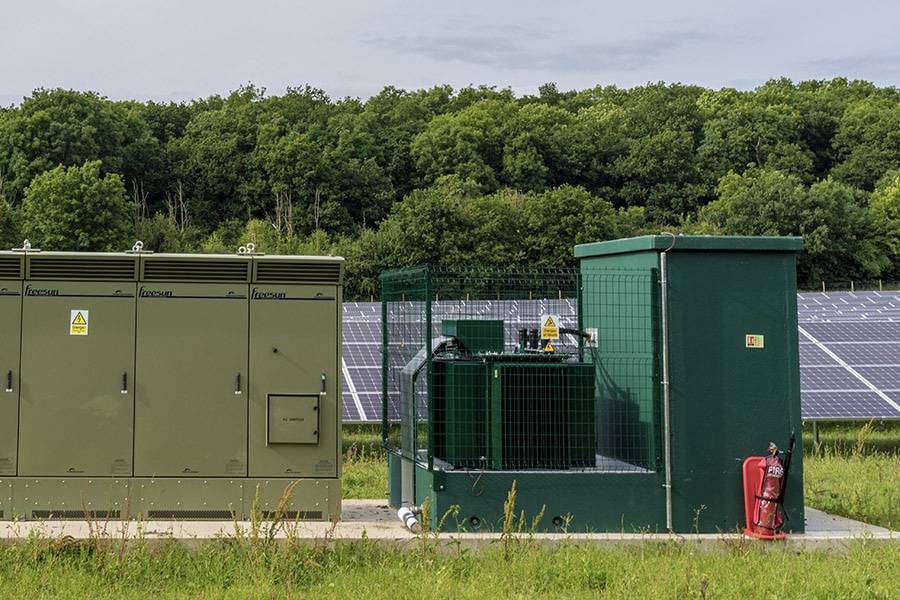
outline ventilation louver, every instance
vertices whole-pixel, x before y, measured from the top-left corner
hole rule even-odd
[[[52,510],[40,509],[32,511],[31,516],[34,519],[43,519],[47,520],[56,519],[64,520],[75,519],[88,519],[93,520],[120,519],[120,510],[102,510],[66,509]]]
[[[119,280],[134,281],[136,277],[136,259],[132,257],[116,258],[75,258],[71,256],[42,256],[27,256],[27,278],[37,280]]]
[[[234,514],[228,510],[207,510],[200,509],[196,510],[148,510],[148,519],[165,520],[173,519],[176,520],[229,520],[234,518]]]
[[[270,261],[258,260],[256,264],[255,282],[263,283],[268,282],[289,283],[330,284],[339,285],[341,281],[341,263],[335,262],[309,263],[278,261]]]
[[[0,258],[0,279],[22,279],[22,262],[21,257],[15,256],[4,256]]]
[[[247,282],[249,278],[250,260],[199,260],[183,259],[179,260],[157,259],[145,259],[143,263],[143,281],[185,281],[196,282],[200,281],[219,282]]]

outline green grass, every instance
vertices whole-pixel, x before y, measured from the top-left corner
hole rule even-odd
[[[618,550],[571,542],[547,549],[526,536],[508,552],[498,545],[470,551],[452,547],[436,553],[443,539],[425,537],[422,543],[403,549],[378,547],[366,540],[329,547],[299,547],[283,541],[255,549],[226,540],[205,543],[192,551],[176,543],[158,550],[146,545],[101,548],[95,545],[63,545],[36,539],[0,550],[0,598],[207,598],[212,599],[283,598],[597,598],[885,598],[900,595],[900,544],[879,544],[863,538],[850,543],[845,553],[809,552],[782,544],[731,545],[718,552],[702,552],[689,542],[649,542]]]
[[[819,425],[819,446],[814,446],[811,432],[804,432],[804,504],[831,514],[843,516],[875,525],[900,530],[900,423],[870,423],[836,423]]]
[[[343,499],[387,499],[387,471],[385,450],[381,446],[381,425],[345,425],[343,429],[343,468],[342,481]]]
[[[192,550],[177,542],[151,543],[140,539],[130,542],[100,536],[84,541],[33,537],[19,544],[0,546],[0,600],[26,598],[68,599],[193,598],[206,599],[355,598],[568,598],[877,598],[900,597],[900,542],[880,542],[865,536],[848,542],[843,552],[812,551],[791,543],[760,544],[737,540],[721,543],[721,551],[702,551],[691,540],[650,541],[618,549],[568,541],[554,547],[544,546],[529,531],[511,527],[497,543],[470,550],[454,543],[446,534],[424,534],[407,546],[378,545],[368,539],[339,543],[326,539],[309,542],[289,534],[286,540],[268,537],[265,522],[242,533],[200,543]],[[869,424],[820,425],[820,447],[813,448],[810,432],[804,431],[806,496],[808,505],[878,524],[895,524],[900,456],[900,424]],[[344,434],[344,488],[347,496],[385,498],[386,468],[378,427],[346,426]]]

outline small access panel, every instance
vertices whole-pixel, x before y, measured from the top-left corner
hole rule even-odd
[[[318,440],[318,433],[319,425],[318,418],[319,396],[296,396],[270,395],[268,399],[268,411],[267,444],[316,444]]]

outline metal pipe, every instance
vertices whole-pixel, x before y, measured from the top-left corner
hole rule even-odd
[[[662,341],[662,374],[665,468],[666,510],[666,525],[669,532],[673,532],[673,506],[672,483],[670,396],[669,365],[668,299],[667,254],[674,246],[676,241],[675,235],[668,232],[663,233],[672,236],[672,243],[660,256],[661,315]]]

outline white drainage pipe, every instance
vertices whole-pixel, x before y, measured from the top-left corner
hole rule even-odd
[[[401,507],[398,511],[398,516],[407,528],[414,534],[418,534],[420,530],[420,527],[415,513],[408,507]]]

